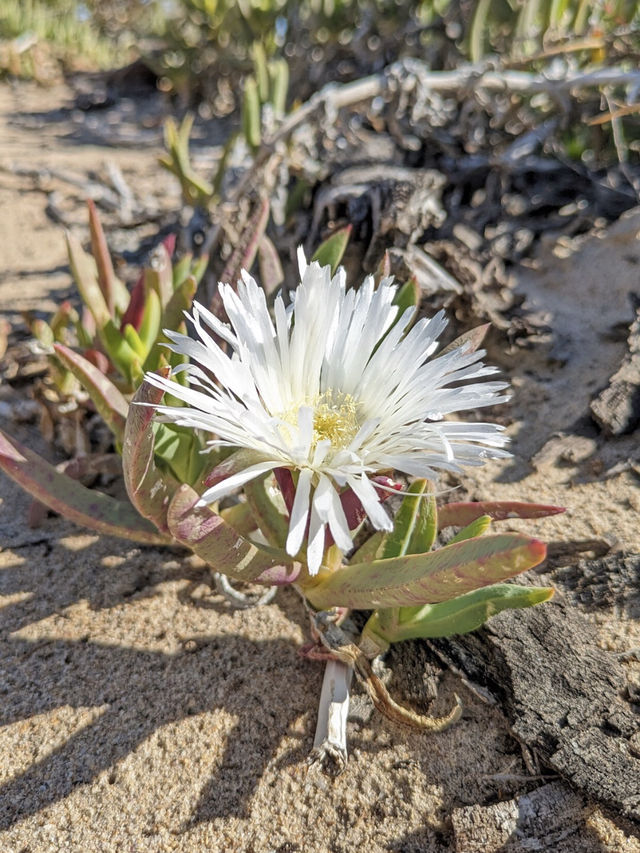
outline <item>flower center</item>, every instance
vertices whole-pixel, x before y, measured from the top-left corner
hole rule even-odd
[[[345,448],[357,434],[359,427],[356,402],[352,395],[334,391],[330,389],[319,395],[315,404],[313,425],[315,441],[329,440],[334,448]]]
[[[286,441],[290,441],[292,437],[286,424],[298,425],[298,411],[303,405],[313,409],[313,443],[316,444],[323,440],[329,440],[332,446],[337,449],[341,449],[347,446],[356,435],[360,427],[357,411],[358,404],[352,395],[329,389],[311,399],[306,399],[281,414],[280,418],[284,422],[280,429]]]

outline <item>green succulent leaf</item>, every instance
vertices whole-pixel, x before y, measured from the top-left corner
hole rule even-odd
[[[269,543],[276,547],[283,547],[287,537],[289,523],[287,518],[276,506],[267,491],[267,484],[273,475],[269,474],[265,477],[257,478],[244,485],[244,492],[255,522]]]
[[[492,520],[490,515],[484,515],[479,517],[461,530],[449,541],[448,545],[483,535],[490,527]]]
[[[144,309],[138,334],[143,350],[143,359],[146,359],[150,354],[160,332],[161,324],[162,311],[160,299],[155,290],[148,290],[146,296]],[[174,292],[171,297],[175,296]]]
[[[0,468],[26,491],[43,504],[75,523],[104,534],[112,535],[146,544],[161,544],[167,542],[167,537],[161,535],[149,522],[142,518],[128,502],[116,500],[100,492],[90,489],[59,471],[35,453],[0,431]]]
[[[255,151],[259,148],[261,140],[261,118],[260,101],[257,82],[253,76],[248,76],[245,80],[244,97],[242,111],[242,126],[244,135],[247,143],[250,148]]]
[[[420,288],[416,278],[412,277],[401,286],[397,292],[393,302],[398,308],[397,318],[399,319],[407,309],[414,308],[414,317],[420,303]]]
[[[347,225],[337,231],[320,244],[310,260],[316,261],[322,266],[330,265],[332,274],[334,275],[342,259],[349,241],[352,229],[352,225]]]
[[[118,329],[110,318],[99,331],[99,335],[108,356],[118,370],[133,387],[142,380],[142,359],[139,352],[134,349],[123,334]],[[133,326],[129,327],[134,330]]]
[[[155,291],[163,308],[168,303],[173,293],[174,288],[173,283],[173,270],[170,255],[165,245],[161,243],[153,249],[150,259],[150,266],[146,267],[144,271],[144,275],[146,298],[148,300],[151,292]]]
[[[123,395],[116,387],[101,371],[85,358],[62,344],[54,344],[54,350],[61,363],[73,374],[90,396],[98,412],[114,435],[117,441],[121,444],[124,439],[125,425],[129,406]]]
[[[289,85],[289,68],[285,59],[271,60],[268,65],[268,69],[270,85],[269,94],[269,99],[277,116],[281,116],[285,114],[287,96]]]
[[[382,650],[386,644],[410,639],[444,637],[467,633],[480,627],[492,616],[504,610],[529,607],[549,600],[554,593],[553,588],[535,587],[527,587],[516,584],[497,584],[475,590],[445,602],[430,604],[415,608],[401,608],[399,621],[389,630],[380,624],[377,614],[372,614],[363,631],[363,635],[373,634],[376,640],[383,639],[384,643],[378,643]]]
[[[436,504],[430,481],[423,479],[418,479],[411,484],[398,512],[395,517],[394,530],[385,536],[383,545],[380,550],[380,559],[386,559],[403,556],[407,554],[419,554],[429,552],[435,540],[437,528]]]
[[[417,554],[360,564],[350,565],[332,573],[324,572],[316,582],[305,588],[306,597],[317,609],[328,609],[335,606],[367,609],[383,607],[404,607],[445,601],[459,595],[512,577],[536,565],[544,559],[547,550],[542,542],[519,534],[500,534],[467,540],[424,554]]]

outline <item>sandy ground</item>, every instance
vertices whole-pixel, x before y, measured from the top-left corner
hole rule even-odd
[[[428,737],[390,725],[358,699],[359,714],[349,725],[351,756],[347,771],[335,781],[320,775],[304,762],[312,744],[322,667],[297,655],[306,634],[304,611],[292,591],[280,592],[271,606],[235,612],[208,588],[206,575],[182,555],[87,534],[53,517],[33,531],[24,524],[29,499],[4,477],[0,478],[0,852],[5,853],[53,851],[194,851],[373,851],[456,851],[449,820],[454,807],[495,802],[536,786],[501,713],[479,702],[448,672],[432,711],[444,714],[457,690],[466,706],[461,723],[444,733]],[[514,462],[484,468],[465,479],[465,492],[475,498],[535,500],[567,505],[568,513],[536,524],[535,532],[547,541],[607,537],[625,549],[640,551],[638,478],[632,471],[602,478],[610,467],[634,453],[630,438],[602,446],[586,415],[589,398],[614,370],[624,351],[624,336],[611,333],[631,320],[627,293],[638,286],[640,214],[637,210],[588,243],[578,255],[564,260],[545,247],[535,269],[521,271],[518,285],[533,307],[548,314],[554,335],[534,350],[493,353],[512,377],[516,396],[502,414],[514,438]],[[36,117],[69,102],[68,89],[45,91],[26,86],[16,90],[0,87],[0,167],[19,162],[32,168],[91,170],[108,158],[116,159],[126,176],[170,205],[176,196],[155,187],[157,142],[137,151],[86,144],[68,133],[72,117],[45,123]],[[20,308],[47,308],[70,287],[60,230],[45,214],[46,196],[30,178],[0,172],[1,224],[0,309],[12,318]],[[578,833],[560,843],[559,852],[640,851],[640,845],[597,810],[589,810]],[[36,449],[45,450],[33,427],[2,425]],[[68,209],[81,228],[85,218],[78,198]],[[617,634],[616,649],[631,645],[631,631]],[[611,620],[602,626],[604,643],[614,630]]]

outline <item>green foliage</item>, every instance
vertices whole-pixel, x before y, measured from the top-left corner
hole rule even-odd
[[[412,485],[395,517],[394,530],[386,535],[377,549],[377,556],[385,558],[390,563],[407,555],[423,556],[424,578],[431,580],[424,589],[425,604],[376,609],[362,632],[370,646],[383,651],[390,643],[408,639],[446,636],[468,632],[479,627],[491,616],[503,610],[531,606],[549,599],[554,590],[491,582],[519,573],[544,558],[545,549],[533,539],[523,546],[529,552],[522,562],[522,544],[513,540],[505,547],[497,542],[501,537],[478,538],[489,528],[491,516],[480,512],[442,548],[427,555],[433,545],[438,527],[437,511],[428,480],[417,480]],[[448,581],[453,581],[460,593],[466,586],[469,591],[443,597],[441,583],[453,590]],[[537,505],[521,505],[523,513],[535,514]],[[442,570],[442,558],[448,551],[454,560],[445,561],[446,569]],[[355,594],[358,578],[350,583],[349,594]],[[388,577],[397,586],[398,576],[389,570]],[[500,556],[498,563],[491,558],[497,545]],[[405,592],[410,588],[405,582]]]

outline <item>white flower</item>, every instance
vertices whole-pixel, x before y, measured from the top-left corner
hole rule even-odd
[[[273,323],[262,290],[245,271],[235,293],[230,285],[219,285],[230,327],[196,302],[190,317],[198,339],[167,331],[172,350],[188,356],[189,388],[150,373],[146,380],[186,402],[186,407],[158,406],[164,420],[214,433],[214,443],[255,450],[262,460],[205,491],[199,503],[208,504],[273,468],[285,467],[299,474],[285,549],[293,557],[301,550],[307,529],[307,560],[310,573],[317,573],[323,557],[326,526],[341,550],[349,550],[353,541],[338,492],[350,486],[376,529],[390,530],[393,526],[370,479],[381,471],[396,470],[419,477],[434,478],[436,469],[459,471],[461,465],[480,465],[484,458],[509,456],[502,448],[508,442],[498,425],[444,421],[444,415],[502,402],[506,383],[483,381],[497,369],[481,365],[482,351],[473,352],[465,345],[429,361],[446,323],[443,312],[417,322],[407,332],[414,310],[408,309],[399,319],[393,302],[397,290],[387,278],[376,288],[370,275],[358,290],[347,290],[342,267],[332,279],[330,268],[308,263],[299,249],[300,282],[288,311],[281,296],[275,299]],[[232,352],[228,356],[210,336],[211,331],[228,343]]]

